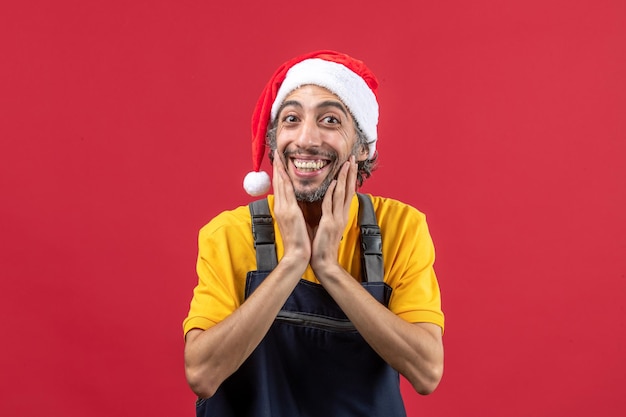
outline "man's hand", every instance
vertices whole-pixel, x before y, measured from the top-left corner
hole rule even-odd
[[[330,185],[324,197],[322,204],[322,215],[317,229],[313,237],[311,259],[310,263],[316,275],[320,281],[332,270],[336,268],[341,268],[338,263],[338,250],[349,216],[350,205],[356,189],[357,167],[354,155],[344,163],[336,179]]]
[[[296,199],[294,189],[279,152],[274,150],[273,175],[274,205],[274,214],[283,240],[284,250],[283,260],[292,260],[299,263],[304,262],[304,270],[308,264],[311,256],[311,242],[304,217]]]

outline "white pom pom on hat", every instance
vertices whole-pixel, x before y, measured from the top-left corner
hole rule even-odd
[[[252,148],[253,170],[245,176],[243,187],[250,196],[259,196],[268,192],[271,184],[269,175],[260,170],[265,151],[267,129],[287,95],[292,91],[304,85],[311,84],[324,87],[339,97],[348,108],[369,142],[369,159],[373,158],[376,150],[378,115],[378,105],[376,96],[378,85],[377,79],[364,63],[345,54],[329,50],[322,50],[313,52],[291,59],[280,66],[269,80],[257,102],[252,117]]]
[[[254,196],[259,196],[264,194],[268,192],[270,185],[270,178],[268,174],[264,171],[252,171],[247,174],[244,179],[244,188],[249,195]]]

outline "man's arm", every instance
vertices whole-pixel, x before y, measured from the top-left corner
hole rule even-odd
[[[276,157],[274,165],[273,185],[274,191],[274,214],[283,240],[284,254],[276,267],[263,282],[240,307],[218,324],[206,330],[192,329],[186,334],[185,353],[185,367],[187,380],[192,389],[198,396],[203,398],[212,396],[224,380],[237,370],[253,351],[266,334],[278,313],[301,278],[309,263],[311,251],[311,244],[302,212],[297,203],[291,184],[280,159]]]
[[[238,369],[265,336],[276,316],[302,275],[308,262],[302,262],[292,258],[283,258],[274,270],[240,307],[218,324],[206,330],[192,329],[186,334],[185,351],[185,368],[187,380],[194,393],[203,398],[211,397],[223,381]]]
[[[352,157],[349,169],[345,166],[340,172],[336,181],[329,188],[322,205],[322,217],[313,241],[312,248],[311,265],[318,279],[352,322],[363,337],[380,356],[410,382],[416,391],[422,394],[431,393],[440,382],[443,372],[443,353],[442,332],[440,327],[431,323],[410,323],[397,316],[373,298],[337,261],[338,248],[348,216],[350,202],[354,194],[354,187],[356,176],[356,164]]]
[[[316,269],[315,274],[371,347],[391,366],[407,378],[417,392],[421,394],[429,394],[438,386],[443,373],[443,354],[442,331],[439,326],[431,323],[410,323],[399,317],[377,301],[349,274],[340,265]]]

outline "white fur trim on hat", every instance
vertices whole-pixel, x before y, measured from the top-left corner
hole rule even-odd
[[[281,85],[272,106],[271,113],[271,120],[274,121],[277,116],[278,110],[289,93],[304,85],[311,84],[324,87],[339,97],[348,108],[368,140],[369,144],[369,159],[373,158],[376,150],[377,130],[379,111],[377,100],[375,95],[364,80],[357,74],[345,66],[338,63],[316,58],[312,58],[297,63],[288,70],[285,80]]]

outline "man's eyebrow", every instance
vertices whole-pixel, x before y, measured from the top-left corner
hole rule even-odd
[[[339,109],[347,118],[348,116],[348,112],[345,106],[341,103],[337,101],[332,100],[328,100],[320,103],[316,106],[317,108],[332,107]],[[303,106],[299,101],[295,100],[286,100],[279,108],[276,114],[280,115],[284,108],[288,106],[292,106],[297,107],[301,109]]]
[[[338,109],[348,118],[348,114],[347,110],[344,105],[337,101],[329,100],[328,100],[318,104],[317,108],[330,107],[334,107]]]
[[[288,106],[294,106],[300,108],[302,108],[302,104],[299,102],[295,100],[287,100],[286,102],[285,100],[279,108],[276,114],[279,115],[280,115],[284,108]]]

